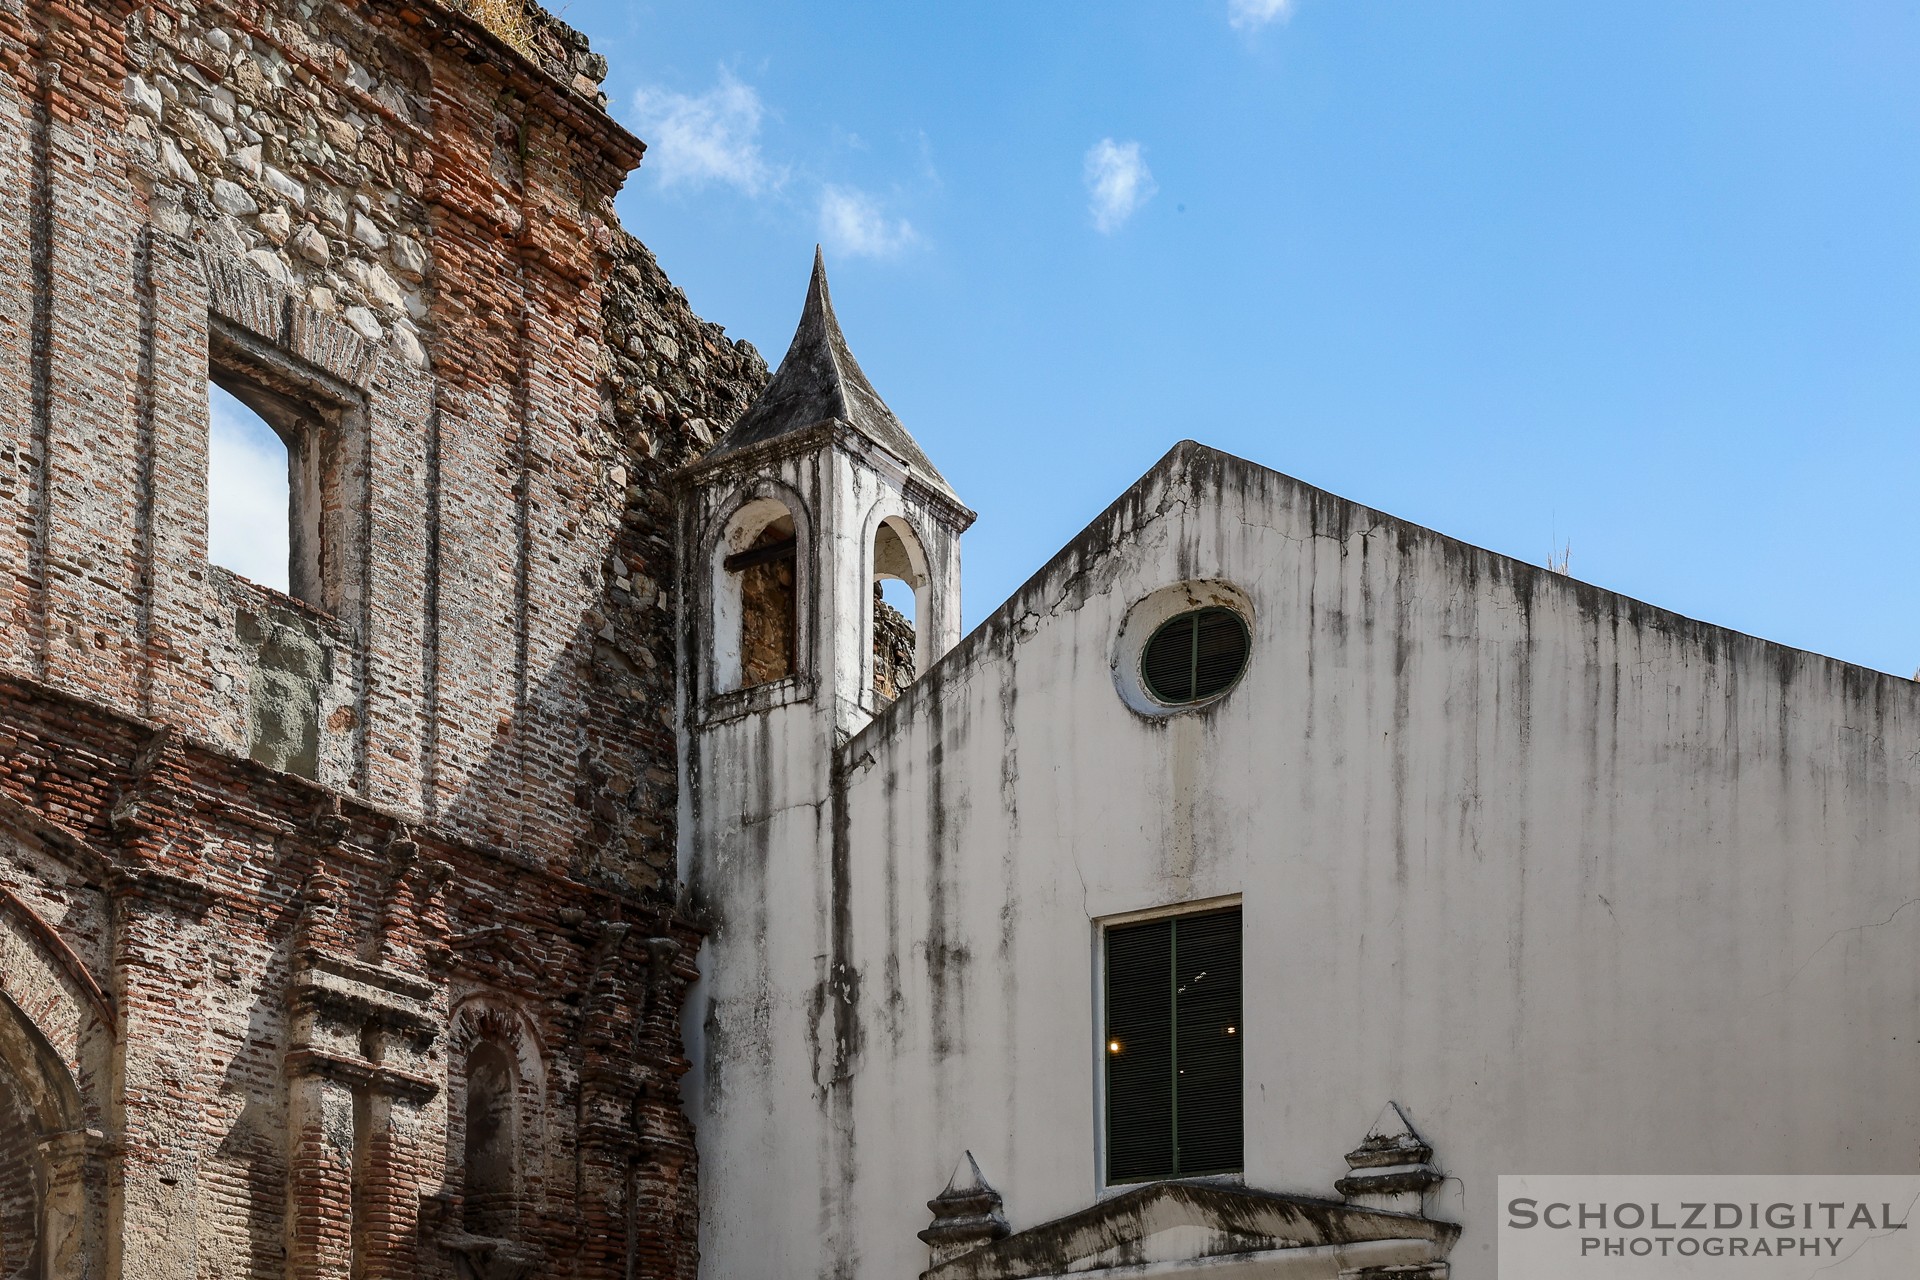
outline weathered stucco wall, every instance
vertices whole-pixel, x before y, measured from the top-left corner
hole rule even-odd
[[[702,1054],[708,1075],[692,1088],[708,1101],[689,1105],[697,1125],[713,1120],[701,1168],[730,1190],[703,1204],[703,1275],[789,1274],[773,1244],[804,1222],[809,1232],[839,1234],[859,1224],[811,1198],[820,1173],[809,1145],[775,1138],[797,1087],[809,1107],[808,1118],[851,1142],[850,1114],[812,1110],[811,1090],[839,1072],[835,1040],[852,1032],[847,1003],[831,997],[852,975],[824,946],[833,921],[848,921],[845,895],[830,900],[814,855],[832,857],[832,816],[823,801],[839,768],[835,750],[877,710],[875,624],[876,532],[890,518],[911,534],[927,578],[917,600],[917,620],[934,654],[959,638],[959,536],[972,514],[906,477],[898,460],[847,427],[827,423],[694,467],[683,480],[680,616],[683,715],[682,862],[697,917],[726,940],[707,954],[707,970],[724,988],[725,1009],[693,998],[684,1018],[690,1053]],[[724,597],[740,588],[723,565],[734,539],[755,536],[742,518],[764,519],[772,501],[793,517],[797,535],[798,671],[790,680],[734,687],[726,678],[725,650],[738,648],[739,613]],[[731,1198],[744,1181],[786,1186],[792,1195],[754,1202],[773,1216],[751,1229],[735,1229],[746,1204]],[[736,1116],[753,1116],[746,1129],[732,1127]]]
[[[1905,1171],[1920,1140],[1920,773],[1920,686],[1688,620],[1456,542],[1205,449],[1183,445],[835,757],[842,793],[801,804],[807,727],[768,715],[737,729],[738,781],[710,778],[701,800],[720,831],[693,872],[715,922],[691,1008],[707,1275],[743,1274],[777,1257],[783,1275],[909,1276],[927,1265],[916,1231],[962,1150],[972,1149],[1018,1230],[1090,1204],[1099,1193],[1096,920],[1116,914],[1238,894],[1245,914],[1246,1182],[1328,1196],[1354,1141],[1390,1097],[1404,1104],[1450,1178],[1428,1210],[1464,1223],[1454,1275],[1491,1277],[1494,1179],[1501,1172]],[[1128,608],[1160,587],[1224,579],[1251,601],[1254,652],[1242,683],[1205,710],[1148,719],[1115,691],[1115,639]]]

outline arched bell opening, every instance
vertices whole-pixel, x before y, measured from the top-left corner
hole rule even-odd
[[[730,519],[716,544],[713,589],[713,692],[722,693],[793,678],[802,674],[802,602],[804,590],[801,530],[793,509],[779,498],[765,497],[746,502]]]
[[[924,549],[910,524],[900,516],[884,517],[875,530],[872,548],[873,599],[870,656],[871,687],[876,705],[883,706],[896,699],[929,663],[924,622],[928,614],[930,576]]]

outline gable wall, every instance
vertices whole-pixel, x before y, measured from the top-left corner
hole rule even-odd
[[[1403,1103],[1452,1177],[1428,1209],[1465,1223],[1455,1275],[1491,1276],[1494,1179],[1500,1172],[1902,1171],[1920,1137],[1920,983],[1910,962],[1920,930],[1920,695],[1913,684],[1694,623],[1397,522],[1263,470],[1184,446],[848,748],[845,811],[829,803],[818,843],[768,849],[778,864],[810,858],[822,885],[809,954],[767,958],[773,973],[846,964],[806,1040],[773,1038],[761,1067],[737,1060],[702,1137],[710,1238],[792,1259],[796,1274],[908,1275],[924,1265],[925,1203],[970,1148],[1019,1229],[1090,1204],[1097,1188],[1096,918],[1237,893],[1245,911],[1247,1183],[1328,1196],[1350,1150],[1389,1097]],[[1122,705],[1109,666],[1125,609],[1162,585],[1212,576],[1237,584],[1255,609],[1254,654],[1242,684],[1210,710],[1149,721]],[[719,972],[704,1017],[729,1044],[746,1029]]]

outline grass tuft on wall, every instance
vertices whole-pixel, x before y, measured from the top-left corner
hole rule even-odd
[[[468,0],[469,11],[490,31],[523,54],[532,55],[534,42],[534,25],[527,0]]]

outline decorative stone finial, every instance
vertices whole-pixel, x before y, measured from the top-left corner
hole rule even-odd
[[[1346,1155],[1351,1173],[1336,1183],[1336,1189],[1348,1202],[1370,1208],[1413,1214],[1422,1214],[1424,1194],[1444,1180],[1432,1163],[1433,1152],[1430,1144],[1420,1136],[1397,1103],[1389,1101],[1359,1147]]]
[[[985,1180],[972,1154],[969,1150],[956,1167],[945,1190],[927,1205],[935,1217],[930,1226],[917,1234],[931,1249],[931,1266],[937,1266],[1006,1237],[1011,1231],[1001,1211],[1002,1198]]]

